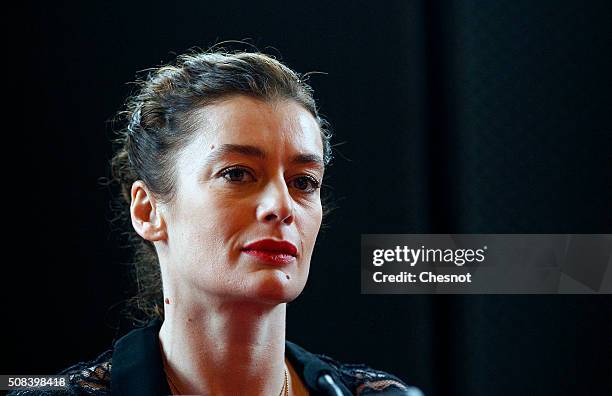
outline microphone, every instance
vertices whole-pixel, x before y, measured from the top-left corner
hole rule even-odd
[[[333,378],[329,373],[323,372],[319,377],[317,381],[321,389],[324,389],[327,393],[327,395],[334,396],[344,396],[344,394],[335,382]],[[417,388],[413,387],[409,387],[406,389],[387,389],[380,393],[381,396],[424,396],[422,392]]]
[[[304,379],[308,386],[327,396],[349,396],[350,394],[344,385],[337,383],[330,370],[330,367],[318,359],[314,360],[311,360],[307,362],[304,368]]]
[[[325,390],[328,395],[335,396],[344,396],[342,391],[335,382],[332,376],[328,372],[324,372],[317,378],[317,383],[321,389]]]
[[[339,381],[335,377],[332,373],[329,366],[317,359],[309,361],[304,368],[304,380],[310,388],[317,390],[321,395],[330,396],[352,396],[349,390]],[[423,396],[423,394],[418,388],[409,386],[404,390],[396,388],[392,389],[387,389],[380,393],[376,393],[382,396]]]

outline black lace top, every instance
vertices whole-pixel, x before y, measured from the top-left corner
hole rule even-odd
[[[92,361],[79,363],[62,371],[58,374],[69,376],[69,385],[64,389],[51,391],[31,390],[14,391],[8,395],[17,396],[45,395],[58,396],[90,395],[94,396],[119,395],[167,395],[171,394],[165,375],[157,336],[162,322],[157,320],[152,322],[146,327],[134,330],[117,341],[112,349],[105,352]],[[312,395],[338,395],[338,390],[343,395],[398,395],[423,396],[417,388],[408,386],[396,377],[385,372],[372,369],[364,365],[342,364],[329,357],[310,353],[297,345],[286,341],[286,356]],[[323,373],[330,374],[336,386],[324,388],[318,381],[318,376]]]

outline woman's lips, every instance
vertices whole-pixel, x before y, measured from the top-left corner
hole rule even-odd
[[[256,250],[243,250],[244,253],[251,255],[270,263],[280,265],[285,265],[291,263],[296,257],[282,253],[266,251]]]
[[[251,255],[269,263],[277,265],[285,265],[291,263],[297,257],[297,248],[291,243],[287,241],[278,241],[270,239],[264,239],[245,245],[242,251],[247,254]]]

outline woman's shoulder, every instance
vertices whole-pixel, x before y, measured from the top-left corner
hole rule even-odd
[[[326,386],[332,387],[335,385],[325,383],[324,376],[325,372],[331,374],[329,381],[337,381],[352,394],[361,396],[372,395],[388,395],[423,396],[422,392],[417,388],[407,384],[396,376],[387,372],[375,369],[365,364],[342,363],[326,355],[309,352],[303,348],[291,342],[287,342],[287,351],[291,362],[298,370],[302,371],[302,377],[311,389],[320,389]]]
[[[422,392],[417,388],[408,385],[403,381],[394,375],[384,371],[375,369],[365,364],[341,363],[330,357],[325,355],[317,355],[323,360],[338,370],[344,383],[349,384],[355,395],[372,395],[381,393],[391,395],[422,396]]]
[[[112,350],[108,350],[92,360],[80,362],[61,371],[57,375],[67,376],[68,380],[67,385],[61,388],[50,390],[38,390],[33,389],[13,391],[6,396],[74,396],[78,395],[95,396],[103,396],[110,395],[110,384],[112,360]]]

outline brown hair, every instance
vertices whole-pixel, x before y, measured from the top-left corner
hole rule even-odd
[[[122,127],[118,132],[117,149],[111,163],[113,179],[119,184],[121,192],[120,218],[125,219],[131,246],[136,247],[134,258],[134,276],[138,293],[129,301],[127,313],[133,320],[145,320],[156,317],[163,317],[163,295],[159,263],[154,245],[136,234],[129,221],[130,190],[134,181],[142,180],[157,198],[167,202],[171,200],[175,191],[174,162],[175,154],[190,141],[195,129],[192,121],[197,110],[233,95],[242,94],[268,101],[287,99],[294,100],[311,113],[319,125],[323,142],[324,160],[326,166],[331,160],[331,134],[325,120],[320,116],[312,94],[312,89],[300,75],[270,56],[256,52],[223,53],[219,52],[191,52],[180,56],[171,64],[149,70],[145,78],[136,81],[137,88],[136,93],[127,99],[125,110],[118,112],[117,119]]]

